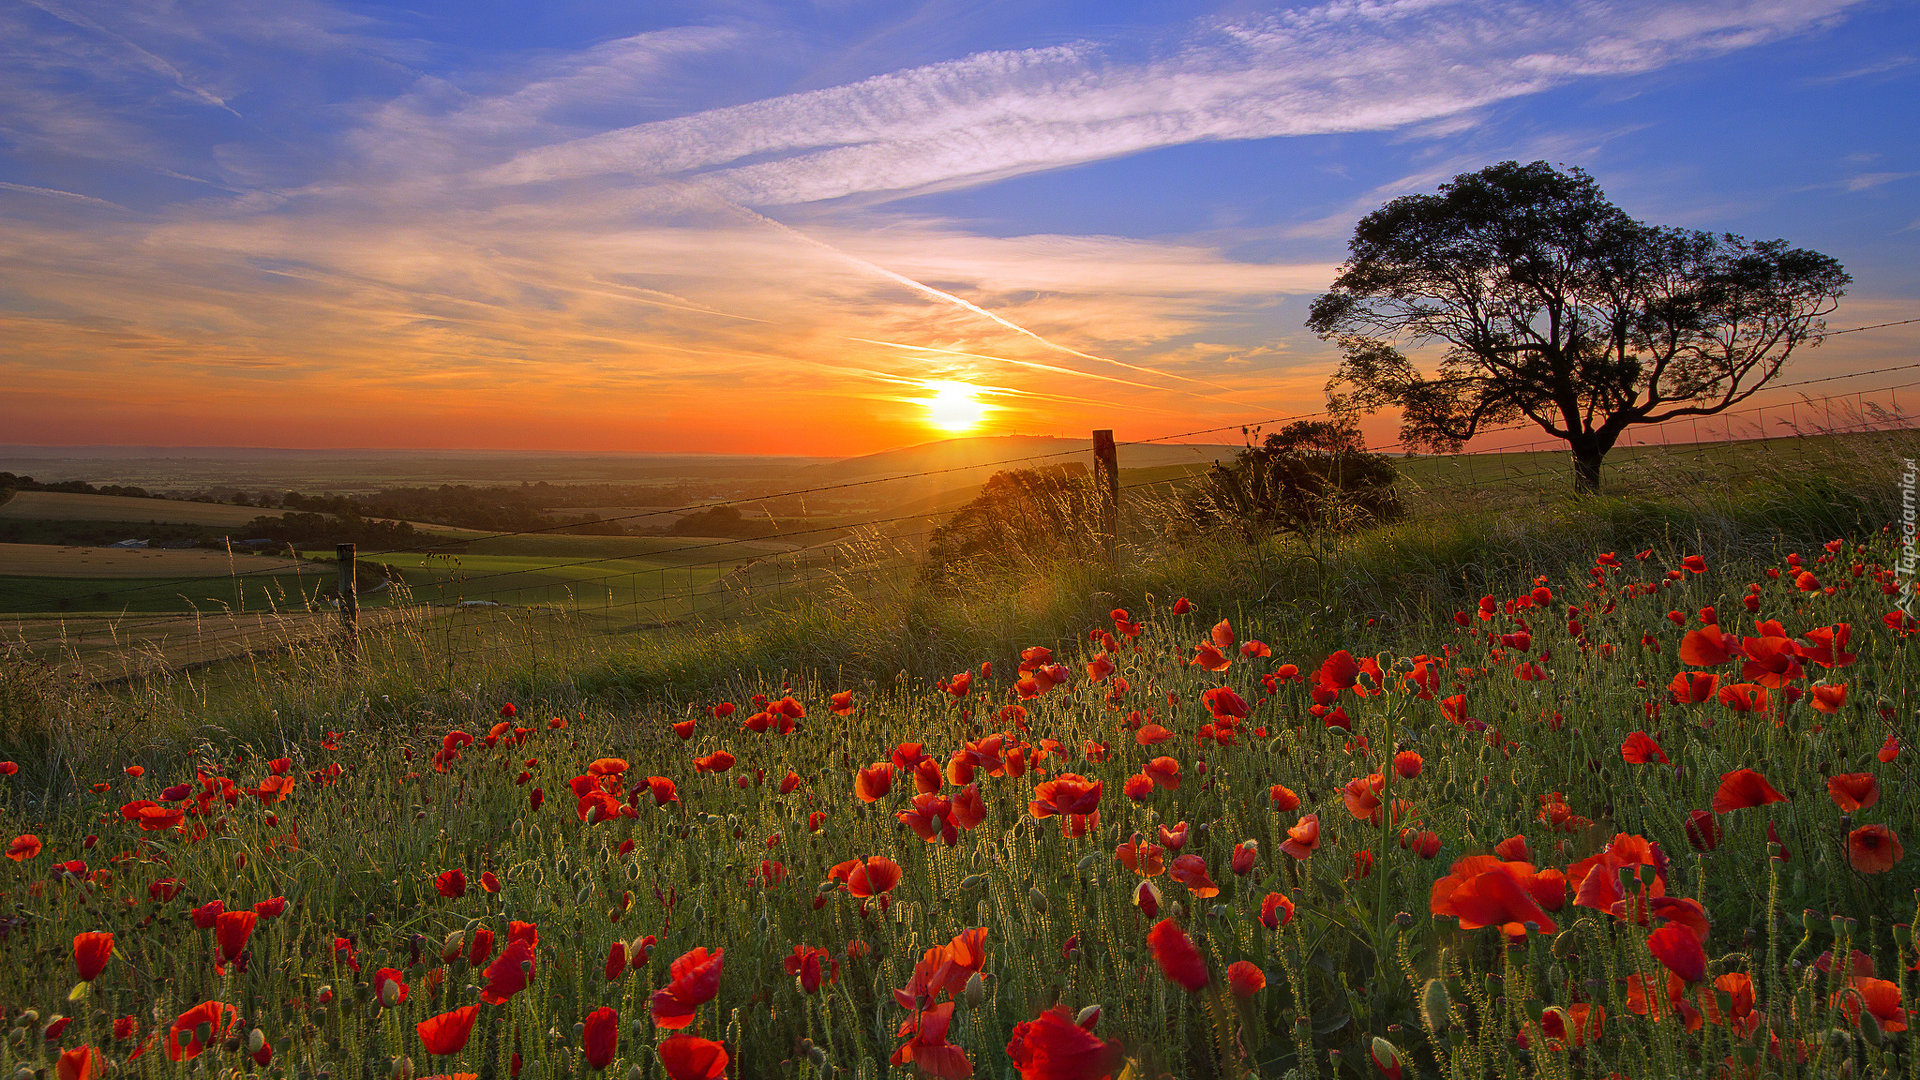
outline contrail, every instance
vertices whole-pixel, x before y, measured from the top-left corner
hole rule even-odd
[[[1232,394],[1232,388],[1209,382],[1088,353],[1060,344],[965,299],[841,250],[754,210],[723,199],[733,209],[814,247],[821,249],[917,292],[942,300],[1033,340],[1050,349],[1095,362],[1112,365],[1144,375],[1181,381]],[[1087,374],[1062,368],[1072,374]]]

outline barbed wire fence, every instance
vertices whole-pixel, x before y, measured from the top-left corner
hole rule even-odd
[[[910,575],[934,533],[965,499],[958,496],[911,512],[826,520],[761,536],[691,538],[623,536],[594,541],[609,549],[575,558],[475,556],[474,549],[574,531],[574,524],[446,537],[356,554],[381,580],[361,594],[357,632],[371,642],[400,642],[418,659],[451,669],[468,660],[544,650],[561,636],[589,637],[615,646],[643,635],[742,623],[798,598],[868,605]],[[45,661],[65,660],[97,681],[125,681],[277,652],[327,652],[338,635],[338,597],[326,588],[335,568],[324,561],[276,562],[218,578],[182,577],[95,591],[101,611],[85,617],[36,620],[13,646]],[[1900,395],[1920,385],[1920,378],[1811,396],[1803,388],[1920,370],[1918,362],[1770,385],[1751,405],[1628,432],[1609,461],[1609,468],[1631,470],[1643,458],[1668,475],[1697,468],[1724,478],[1793,460],[1800,436],[1912,429],[1916,419]],[[1371,452],[1406,455],[1402,484],[1411,494],[1445,505],[1547,501],[1571,483],[1564,443],[1529,423],[1483,430],[1468,451],[1443,457],[1419,457],[1398,440],[1368,446]],[[714,499],[602,518],[596,526],[636,524],[728,506],[736,508],[946,477],[968,482],[999,470],[1067,464],[1088,454],[1079,448],[980,463],[863,477],[734,499]],[[1251,435],[1271,425],[1329,417],[1324,410],[1234,422],[1113,444],[1122,469],[1128,447],[1179,445],[1202,436]],[[1169,475],[1117,484],[1123,507],[1177,496],[1209,463],[1198,461]],[[180,611],[135,610],[178,598]],[[1904,320],[1836,331],[1848,333],[1920,321]]]

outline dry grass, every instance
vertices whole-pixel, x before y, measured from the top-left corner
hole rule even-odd
[[[295,560],[257,555],[236,558],[223,551],[134,549],[36,544],[0,544],[0,572],[11,577],[110,578],[218,577],[242,570],[252,573],[272,573],[271,566],[290,572],[303,568]]]

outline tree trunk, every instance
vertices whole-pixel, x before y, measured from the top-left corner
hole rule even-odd
[[[1574,491],[1580,495],[1598,495],[1601,487],[1601,471],[1606,449],[1597,437],[1589,436],[1577,436],[1569,441],[1574,473]]]

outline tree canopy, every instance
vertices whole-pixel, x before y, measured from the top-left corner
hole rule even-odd
[[[1327,386],[1331,406],[1349,414],[1389,407],[1401,410],[1403,440],[1409,448],[1449,452],[1491,427],[1528,422],[1569,443],[1577,490],[1598,490],[1602,459],[1629,426],[1719,413],[1746,400],[1773,379],[1796,348],[1817,344],[1850,277],[1831,256],[1770,241],[1644,224],[1612,204],[1585,171],[1509,161],[1456,177],[1433,194],[1398,197],[1360,220],[1333,288],[1315,300],[1306,325],[1343,349],[1343,363]],[[1425,375],[1403,350],[1438,349],[1435,374]]]

